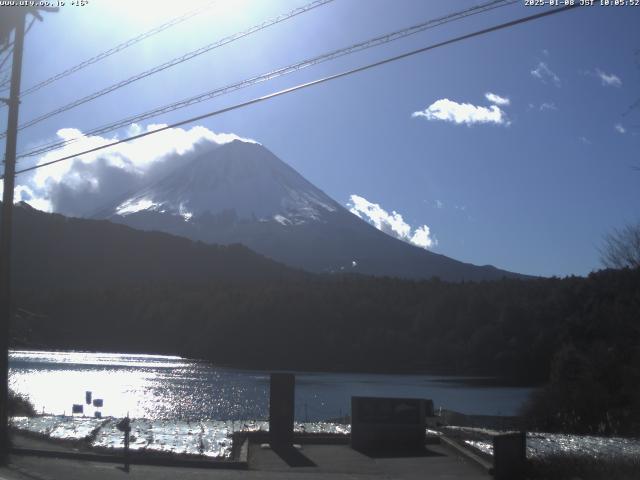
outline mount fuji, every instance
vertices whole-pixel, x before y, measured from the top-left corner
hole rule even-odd
[[[315,186],[260,144],[235,140],[202,154],[159,180],[149,184],[133,194],[119,199],[94,216],[142,230],[156,230],[208,243],[223,244],[241,243],[259,253],[288,265],[314,272],[346,272],[417,279],[436,277],[449,281],[486,280],[521,276],[489,266],[476,266],[430,252],[387,235],[350,212]]]

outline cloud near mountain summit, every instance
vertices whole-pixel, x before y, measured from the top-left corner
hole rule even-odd
[[[353,214],[368,222],[376,228],[396,238],[422,248],[427,249],[431,248],[437,245],[437,239],[431,235],[430,229],[426,224],[413,229],[412,226],[405,221],[400,213],[393,211],[390,213],[384,209],[378,204],[370,202],[365,198],[358,195],[352,194],[347,206]]]
[[[188,163],[191,159],[209,149],[237,140],[254,143],[258,142],[229,133],[216,133],[202,126],[195,126],[187,129],[174,128],[102,150],[38,169],[32,173],[17,177],[16,201],[24,201],[41,210],[52,211],[71,216],[88,216],[114,198],[136,190],[146,183],[162,177],[172,170]],[[64,128],[57,131],[57,136],[60,140],[71,142],[62,148],[48,153],[39,158],[37,165],[120,140],[116,134],[112,137],[92,136],[84,137],[80,129]],[[131,136],[165,127],[164,123],[144,126],[132,124],[125,135]]]

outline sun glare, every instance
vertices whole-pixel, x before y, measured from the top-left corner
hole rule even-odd
[[[200,11],[204,14],[214,17],[235,17],[246,9],[247,1],[243,0],[189,0],[178,2],[171,1],[141,0],[132,1],[128,0],[112,0],[105,4],[113,14],[118,16],[119,20],[126,22],[133,26],[152,28],[168,21],[195,11]]]

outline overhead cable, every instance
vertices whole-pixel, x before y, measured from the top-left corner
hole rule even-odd
[[[27,152],[19,154],[18,158],[33,156],[57,149],[75,142],[84,137],[104,134],[135,123],[208,100],[309,67],[347,55],[394,41],[435,27],[494,9],[517,3],[520,0],[493,0],[483,4],[437,18],[428,20],[412,26],[408,27],[314,57],[222,87],[135,115],[98,127],[84,133],[82,137],[42,145]]]
[[[227,107],[190,118],[159,128],[119,140],[94,148],[19,170],[14,173],[19,174],[35,170],[81,156],[162,132],[171,129],[238,109],[323,83],[348,76],[380,66],[448,45],[535,20],[570,10],[580,6],[577,4],[549,9],[540,13],[510,21],[434,44],[430,45],[343,72],[301,84]]]
[[[20,130],[30,127],[47,119],[96,99],[130,84],[192,59],[198,56],[266,28],[294,17],[335,0],[315,0],[315,1],[284,14],[261,23],[241,32],[229,36],[210,44],[171,60],[146,71],[140,73],[62,106],[22,124],[17,128]],[[3,133],[0,138],[5,136]]]
[[[201,7],[190,11],[182,15],[172,19],[148,31],[134,37],[94,56],[51,77],[44,80],[21,92],[21,96],[28,95],[42,88],[85,68],[146,39],[183,22],[202,13],[213,6],[218,0],[213,0]],[[8,89],[3,87],[0,91]]]

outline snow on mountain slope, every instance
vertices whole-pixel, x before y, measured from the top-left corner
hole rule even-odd
[[[257,252],[291,266],[317,272],[349,272],[410,278],[430,278],[436,276],[446,280],[485,280],[518,275],[488,266],[477,266],[461,262],[414,246],[381,232],[340,205],[261,145],[234,140],[204,154],[159,180],[103,210],[99,217],[143,230],[157,230],[209,243],[227,244],[242,243]]]
[[[233,210],[238,220],[276,221],[284,225],[298,224],[321,219],[323,212],[332,212],[342,207],[262,146],[246,142],[234,141],[194,160],[184,168],[154,184],[122,202],[115,208],[115,214],[123,216],[142,211],[150,211],[178,215],[188,220],[206,213],[215,214]]]

